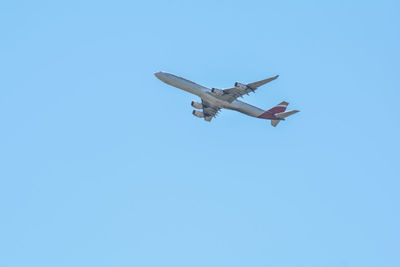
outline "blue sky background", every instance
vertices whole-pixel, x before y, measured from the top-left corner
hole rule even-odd
[[[399,158],[400,119],[399,115],[400,5],[398,1],[169,1],[2,1],[0,7],[0,266],[234,266],[400,266]],[[162,83],[152,75],[159,70],[172,72],[204,85],[222,88],[231,87],[235,81],[251,82],[279,74],[280,78],[244,100],[267,110],[284,99],[301,112],[274,128],[267,122],[225,109],[211,124],[192,116],[190,102],[196,97]]]

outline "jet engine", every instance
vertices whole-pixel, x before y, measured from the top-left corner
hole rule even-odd
[[[241,90],[245,90],[249,88],[247,85],[237,82],[235,82],[234,87]]]
[[[224,94],[223,90],[218,89],[214,88],[213,89],[212,87],[211,92],[219,96],[223,95]]]
[[[192,114],[197,117],[202,118],[204,118],[204,113],[196,110],[193,110]]]
[[[202,104],[198,102],[192,101],[191,104],[191,106],[197,109],[202,109],[203,107],[203,105]]]

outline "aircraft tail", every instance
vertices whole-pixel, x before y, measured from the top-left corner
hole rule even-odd
[[[274,114],[281,113],[285,111],[289,103],[284,101],[274,107],[266,111],[259,116],[257,117],[260,118],[265,119],[272,120],[276,118],[274,115]]]
[[[281,113],[284,112],[289,104],[288,102],[284,101],[280,103],[274,107],[268,110],[267,112],[271,114]]]
[[[271,120],[271,124],[274,128],[278,125],[281,120],[285,120],[285,118],[298,112],[300,111],[296,110],[286,111],[286,109],[289,104],[288,102],[284,101],[274,107],[266,111],[257,118],[259,118]]]
[[[290,116],[300,111],[296,110],[290,110],[292,111],[288,111],[274,114],[275,116],[276,117],[280,119],[278,120],[271,120],[271,124],[274,128],[275,127],[279,124],[280,121],[285,119],[285,118]]]
[[[289,103],[285,101],[283,101],[276,106],[272,108],[267,111],[268,112],[271,114],[278,114],[283,113],[285,112],[287,107]],[[280,120],[271,120],[271,124],[274,128],[275,127],[279,124]]]

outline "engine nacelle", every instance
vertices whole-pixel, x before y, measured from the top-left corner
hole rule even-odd
[[[245,90],[249,88],[247,85],[237,82],[235,82],[234,87],[241,90]]]
[[[218,89],[214,88],[212,88],[211,91],[213,93],[216,95],[220,96],[224,94],[223,90]]]
[[[202,118],[204,118],[204,113],[196,110],[193,110],[192,114],[197,117]]]
[[[191,106],[197,109],[202,109],[203,107],[203,105],[202,104],[198,102],[192,101],[191,104]]]

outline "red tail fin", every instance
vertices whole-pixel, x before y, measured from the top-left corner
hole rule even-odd
[[[258,118],[271,119],[276,119],[274,115],[274,114],[284,112],[286,109],[289,103],[284,101],[282,102],[276,106],[268,110],[259,116]]]
[[[284,101],[282,102],[276,106],[268,110],[267,112],[274,114],[284,112],[289,104],[289,103]]]

